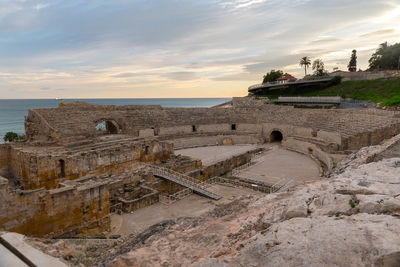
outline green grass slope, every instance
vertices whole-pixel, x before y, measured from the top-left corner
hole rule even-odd
[[[376,103],[380,102],[382,106],[400,106],[400,76],[395,78],[354,81],[346,81],[336,85],[324,88],[302,89],[298,89],[286,91],[282,90],[283,91],[268,92],[262,95],[273,99],[279,96],[340,96],[344,98],[349,98],[361,100],[369,100]]]

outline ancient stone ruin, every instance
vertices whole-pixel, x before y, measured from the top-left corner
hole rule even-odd
[[[40,237],[58,237],[89,236],[110,231],[110,213],[115,212],[131,212],[160,201],[173,201],[172,196],[178,198],[190,191],[218,200],[219,195],[208,191],[206,184],[211,178],[225,174],[249,162],[263,148],[257,148],[220,162],[204,166],[200,160],[174,154],[174,149],[220,145],[255,144],[259,145],[276,142],[289,149],[311,156],[320,163],[325,172],[329,173],[344,156],[365,146],[375,145],[400,133],[400,116],[388,112],[373,110],[329,110],[297,109],[287,106],[266,105],[264,101],[246,97],[233,99],[230,104],[212,108],[164,108],[160,106],[100,106],[77,101],[57,108],[30,110],[25,122],[26,142],[0,144],[0,229]],[[266,191],[270,185],[255,184]],[[235,182],[246,187],[245,179]],[[254,185],[255,181],[247,183]]]

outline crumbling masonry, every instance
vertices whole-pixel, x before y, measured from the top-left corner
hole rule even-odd
[[[182,148],[211,145],[240,144],[260,144],[272,141],[281,141],[282,145],[303,153],[315,155],[329,170],[335,165],[335,154],[348,153],[364,146],[374,145],[400,132],[400,118],[388,112],[372,110],[327,110],[297,109],[287,106],[266,105],[263,101],[250,98],[234,98],[231,105],[212,108],[163,108],[159,106],[101,106],[80,102],[74,102],[58,108],[30,110],[25,123],[27,141],[0,145],[0,229],[36,236],[63,236],[86,235],[107,231],[110,226],[109,213],[115,209],[127,212],[157,202],[161,193],[174,193],[181,187],[155,178],[146,166],[151,165],[163,166],[179,172],[189,174],[196,179],[203,180],[221,174],[247,162],[251,155],[245,155],[215,166],[203,167],[200,161],[181,156],[174,156],[174,148]]]

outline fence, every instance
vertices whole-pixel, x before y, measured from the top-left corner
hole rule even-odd
[[[265,152],[269,151],[271,149],[267,149],[254,154],[251,157],[250,162],[244,164],[239,166],[238,167],[233,169],[231,172],[233,176],[237,175],[242,171],[245,169],[246,169],[251,166],[254,166],[262,162],[263,161],[260,161],[256,163],[253,162],[263,156],[264,156]]]
[[[165,204],[169,205],[177,201],[186,197],[187,196],[192,194],[193,190],[187,188],[170,195],[162,194],[159,195],[159,201]],[[217,183],[220,178],[221,177],[214,177],[205,181],[197,183],[198,184],[195,185],[203,187],[201,188],[206,188],[213,184]]]
[[[293,180],[289,180],[289,181],[285,179],[281,179],[283,180],[280,180],[276,183],[271,186],[271,193],[280,192],[282,192],[288,189],[292,186],[294,182]]]
[[[161,203],[169,205],[191,194],[192,194],[193,191],[191,189],[187,188],[170,195],[162,194],[159,195],[159,200]]]
[[[155,175],[168,176],[176,177],[189,184],[200,188],[205,189],[204,183],[203,182],[199,182],[199,180],[195,178],[189,176],[166,168],[157,166],[147,165],[147,166],[151,168],[151,170]]]
[[[256,89],[258,89],[270,86],[276,86],[288,84],[299,84],[311,82],[328,81],[332,79],[334,77],[324,76],[321,76],[317,77],[308,77],[305,79],[301,79],[293,81],[294,80],[289,80],[286,82],[278,81],[268,82],[260,84],[256,84],[249,87],[248,88],[249,91]]]

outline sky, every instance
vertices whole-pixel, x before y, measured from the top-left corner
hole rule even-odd
[[[250,85],[260,83],[264,74],[272,69],[280,69],[299,78],[304,77],[304,69],[299,66],[300,57],[321,58],[329,72],[335,67],[345,71],[353,49],[357,49],[358,67],[364,70],[368,67],[368,60],[379,44],[386,41],[390,44],[400,42],[400,0],[201,0],[67,0],[0,0],[0,98],[156,98],[179,97],[226,97],[247,95],[247,89]]]

